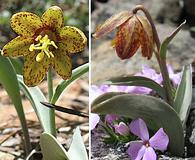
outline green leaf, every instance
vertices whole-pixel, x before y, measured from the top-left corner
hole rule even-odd
[[[183,72],[181,81],[177,89],[174,100],[174,104],[173,105],[175,110],[178,114],[184,126],[188,116],[192,99],[192,69],[191,65],[188,65],[183,68]]]
[[[181,24],[179,24],[181,25],[177,27],[176,30],[175,30],[170,34],[172,35],[170,35],[166,38],[165,39],[162,43],[160,47],[160,56],[162,59],[166,59],[167,45],[168,47],[168,45],[171,41],[181,29],[186,22],[186,20]]]
[[[29,136],[28,130],[25,117],[23,108],[21,99],[19,87],[16,75],[16,73],[9,59],[4,57],[0,55],[0,82],[3,86],[11,99],[13,104],[14,104],[16,110],[20,120],[23,132],[24,133],[26,146],[25,146],[27,153],[30,152],[30,148],[31,148]]]
[[[145,77],[139,76],[129,76],[127,77],[118,77],[110,79],[106,82],[106,84],[111,85],[115,85],[136,86],[140,86],[149,88],[157,92],[161,97],[166,99],[165,91],[164,91],[163,87],[162,87],[157,83],[151,79]]]
[[[70,160],[88,160],[88,157],[84,143],[81,135],[79,127],[77,127],[74,133],[72,140],[72,142],[68,151],[68,154],[70,158]]]
[[[88,72],[89,70],[89,64],[87,63],[73,70],[73,72],[71,78],[67,80],[63,80],[60,82],[55,90],[54,94],[52,98],[51,103],[55,104],[58,99],[62,93],[66,88],[69,85],[80,77],[84,74]]]
[[[53,135],[47,133],[43,133],[41,136],[40,141],[41,150],[43,155],[43,159],[46,160],[69,160],[68,155],[67,157],[67,153],[63,147],[57,140]]]
[[[118,95],[127,94],[124,92],[108,92],[108,93],[101,95],[98,97],[92,102],[91,106],[94,106],[101,103],[101,102],[105,102],[104,101]]]
[[[11,62],[17,74],[18,74],[22,75],[23,71],[23,65],[20,59],[16,58],[9,58],[9,59]]]
[[[47,107],[46,107],[39,102],[46,102],[47,100],[39,88],[40,87],[28,87],[24,84],[23,79],[24,78],[20,75],[17,75],[18,80],[19,82],[20,88],[29,100],[31,103],[40,122],[45,132],[55,135],[56,134],[55,123],[53,120],[53,117],[51,115],[51,109]]]
[[[122,95],[118,95],[106,100],[92,106],[92,112],[98,113],[101,114],[116,114],[125,117],[133,119],[138,118],[142,118],[147,124],[147,125],[151,130],[156,131],[160,128],[163,127],[163,128],[168,135],[169,137],[169,151],[174,155],[178,156],[182,156],[184,149],[184,135],[183,131],[182,124],[178,115],[172,108],[172,107],[160,99],[150,96],[142,95],[124,94]],[[103,95],[106,96],[106,94]]]

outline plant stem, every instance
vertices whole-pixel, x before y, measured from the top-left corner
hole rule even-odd
[[[156,57],[159,64],[159,65],[163,79],[163,87],[165,88],[167,104],[168,102],[172,107],[173,102],[172,87],[169,76],[168,70],[166,64],[166,59],[162,59],[160,56],[160,47],[161,45],[157,31],[151,16],[145,7],[141,5],[137,5],[133,10],[132,12],[135,14],[140,10],[143,11],[143,12],[147,18],[151,25],[153,33],[154,40],[156,44],[157,50],[157,52],[154,52]]]
[[[47,77],[48,85],[48,97],[50,103],[53,95],[53,87],[52,74],[51,68],[49,68]]]
[[[53,86],[52,73],[51,68],[49,68],[47,77],[48,85],[48,99],[50,103],[53,96]],[[49,109],[50,111],[49,110],[50,118],[51,132],[51,134],[54,136],[56,136],[56,132],[55,119],[55,110],[51,108]]]

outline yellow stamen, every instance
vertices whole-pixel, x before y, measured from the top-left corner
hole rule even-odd
[[[43,60],[45,53],[49,59],[51,57],[53,58],[54,56],[52,52],[50,51],[49,50],[49,46],[51,45],[56,49],[58,48],[55,43],[55,42],[50,40],[48,37],[48,35],[46,35],[43,37],[40,35],[34,40],[38,42],[39,40],[39,43],[35,45],[33,44],[30,45],[29,50],[29,51],[40,50],[40,51],[36,57],[36,61],[39,62],[40,62]]]
[[[37,62],[41,62],[44,57],[44,52],[42,52],[38,53],[38,55],[36,56],[36,60]]]

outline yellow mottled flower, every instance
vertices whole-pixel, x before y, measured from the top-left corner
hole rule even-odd
[[[64,80],[70,78],[72,71],[72,65],[70,55],[72,53],[76,53],[84,50],[87,40],[83,32],[78,29],[79,28],[68,26],[64,26],[64,22],[63,13],[61,9],[57,6],[53,6],[48,9],[41,17],[29,12],[20,12],[13,15],[11,19],[11,27],[19,36],[14,39],[4,46],[2,51],[2,55],[7,56],[15,57],[24,56],[25,58],[24,66],[23,71],[24,81],[26,85],[30,86],[34,86],[41,82],[44,78],[47,71],[51,65]]]

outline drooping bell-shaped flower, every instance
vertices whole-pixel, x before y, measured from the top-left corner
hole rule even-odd
[[[122,59],[127,59],[131,57],[135,54],[139,47],[141,47],[142,56],[148,58],[149,60],[152,56],[154,44],[153,41],[153,33],[152,28],[149,22],[145,16],[138,15],[127,11],[123,11],[113,16],[107,20],[101,25],[98,27],[94,35],[92,35],[96,38],[100,38],[107,34],[115,29],[117,29],[117,31],[116,36],[112,42],[113,47],[115,47],[118,56]]]

